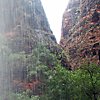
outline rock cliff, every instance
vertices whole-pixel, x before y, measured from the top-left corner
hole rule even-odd
[[[31,49],[35,47],[37,44],[39,42],[46,45],[50,44],[52,45],[56,43],[56,40],[54,35],[53,35],[48,23],[46,16],[44,11],[40,0],[16,0],[18,1],[12,0],[3,0],[5,1],[0,1],[0,12],[1,10],[0,17],[0,23],[1,21],[0,28],[0,33],[4,33],[7,37],[8,40],[8,37],[10,42],[10,46],[14,52],[20,51],[31,52]],[[17,44],[16,42],[17,40]]]
[[[100,0],[70,0],[70,1],[67,8],[64,13],[63,17],[62,26],[62,31],[60,44],[64,49],[66,52],[68,56],[68,59],[73,69],[78,67],[83,63],[85,63],[85,61],[94,62],[100,64]]]
[[[42,91],[37,88],[42,84],[40,84],[40,80],[42,81],[43,72],[41,71],[45,69],[45,66],[49,68],[53,68],[55,65],[56,67],[55,63],[58,59],[60,61],[60,65],[61,63],[64,67],[68,67],[68,65],[66,57],[62,52],[63,51],[60,47],[56,42],[55,36],[53,34],[50,28],[44,11],[40,0],[0,0],[0,23],[1,21],[0,28],[0,35],[4,35],[2,36],[5,37],[5,43],[3,44],[3,48],[4,49],[0,48],[1,53],[0,55],[1,55],[6,58],[3,63],[6,63],[2,67],[4,71],[1,70],[0,73],[1,71],[4,75],[4,77],[0,77],[0,79],[3,78],[2,80],[5,78],[9,79],[7,82],[3,81],[4,84],[8,84],[7,87],[8,90],[12,90],[15,92],[21,92],[27,90],[27,89],[32,90],[32,94],[38,94]],[[4,55],[2,55],[2,52],[6,52],[6,56]],[[42,75],[40,75],[40,71],[42,74]],[[2,84],[0,84],[1,88],[2,86]],[[42,69],[39,67],[43,67],[43,68]],[[4,48],[5,46],[6,48],[6,49]],[[57,57],[54,56],[57,55]]]

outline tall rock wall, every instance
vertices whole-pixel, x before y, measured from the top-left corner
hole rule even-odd
[[[68,67],[68,65],[66,57],[62,52],[63,51],[60,47],[56,42],[55,36],[53,34],[50,28],[44,11],[40,0],[0,0],[0,40],[1,38],[0,48],[0,72],[3,73],[0,77],[0,96],[5,97],[9,90],[13,90],[15,92],[20,92],[28,90],[26,89],[32,90],[32,94],[36,95],[37,94],[41,94],[40,80],[41,81],[43,81],[42,72],[42,70],[45,70],[45,66],[49,68],[51,68],[55,67],[57,63],[55,62],[59,60],[61,64],[65,67]],[[5,94],[3,92],[5,89]],[[5,100],[4,98],[1,100]],[[4,42],[4,43],[1,42],[5,41]],[[54,56],[57,55],[57,57]],[[1,64],[2,61],[3,64]],[[5,85],[5,87],[2,86]],[[1,94],[3,94],[5,95],[1,95]]]
[[[44,11],[40,0],[0,0],[0,36],[4,35],[3,36],[6,41],[3,44],[2,42],[4,41],[1,36],[1,44],[4,46],[0,47],[0,72],[3,73],[0,77],[0,99],[3,98],[2,100],[5,100],[5,98],[10,89],[11,90],[14,92],[21,92],[28,89],[32,90],[33,94],[38,94],[41,92],[38,88],[38,87],[40,84],[40,80],[35,77],[35,75],[30,78],[29,76],[30,70],[29,68],[31,68],[31,70],[36,72],[40,69],[37,66],[39,65],[40,61],[40,54],[43,53],[41,54],[45,53],[44,49],[43,50],[39,51],[40,47],[42,48],[42,45],[45,49],[45,46],[49,46],[48,47],[57,45],[55,37],[52,32],[50,28]],[[48,67],[52,65],[46,65]],[[37,70],[36,71],[36,66],[37,68]],[[45,58],[44,56],[43,60]],[[2,65],[1,63],[2,61]],[[34,69],[33,67],[34,65]]]
[[[66,52],[68,56],[68,59],[73,69],[78,67],[83,63],[85,63],[85,61],[94,62],[99,64],[100,62],[100,0],[71,0],[63,16],[62,27],[61,41],[60,42],[61,46],[63,47]]]
[[[1,10],[0,17],[0,23],[1,21],[0,28],[0,33],[5,34],[9,42],[10,46],[14,52],[20,51],[31,52],[31,51],[37,44],[38,43],[42,43],[44,45],[50,45],[56,44],[56,40],[54,35],[53,35],[48,23],[46,16],[44,11],[40,0],[16,0],[18,1],[12,0],[1,0],[0,3],[0,12]]]
[[[0,17],[0,22],[1,20],[2,24],[0,24],[4,32],[5,31],[10,31],[18,26],[21,26],[22,27],[26,25],[26,27],[30,26],[33,29],[38,29],[48,31],[50,32],[51,31],[49,25],[44,11],[40,0],[16,0],[18,1],[12,0],[6,0],[2,1],[2,0],[0,2],[0,12],[1,10]]]

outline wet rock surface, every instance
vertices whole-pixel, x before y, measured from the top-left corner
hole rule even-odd
[[[2,13],[0,15],[0,22],[1,22],[0,26],[1,28],[0,33],[1,33],[5,34],[8,40],[8,41],[12,42],[10,44],[10,48],[12,48],[14,52],[17,51],[18,51],[17,49],[19,48],[19,51],[23,51],[24,50],[27,52],[27,48],[28,49],[30,53],[31,52],[30,48],[31,49],[37,45],[36,43],[41,42],[43,43],[41,44],[56,44],[56,40],[54,35],[53,35],[48,23],[45,13],[40,0],[16,0],[18,1],[12,0],[3,0],[5,1],[0,1],[0,10]],[[26,48],[26,49],[25,50],[24,47],[22,46],[26,46]]]

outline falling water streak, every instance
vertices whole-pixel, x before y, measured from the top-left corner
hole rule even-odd
[[[7,50],[7,44],[6,39],[4,35],[6,23],[5,24],[6,19],[4,19],[5,17],[5,12],[4,14],[5,9],[4,8],[6,4],[5,5],[6,2],[2,0],[0,0],[0,7],[1,11],[0,16],[0,23],[1,21],[0,25],[1,23],[0,28],[0,100],[5,100],[7,95],[8,95],[8,92],[7,92],[10,88],[10,84],[9,86],[10,82],[9,84],[10,80],[10,75],[9,77],[10,70],[8,66],[8,56],[9,52]]]

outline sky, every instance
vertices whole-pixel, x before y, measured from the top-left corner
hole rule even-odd
[[[55,35],[56,38],[58,43],[59,43],[61,35],[61,31],[62,21],[62,17],[65,10],[67,6],[69,0],[41,0],[42,2],[43,7],[44,9],[49,22],[51,30],[52,30],[54,35]]]

